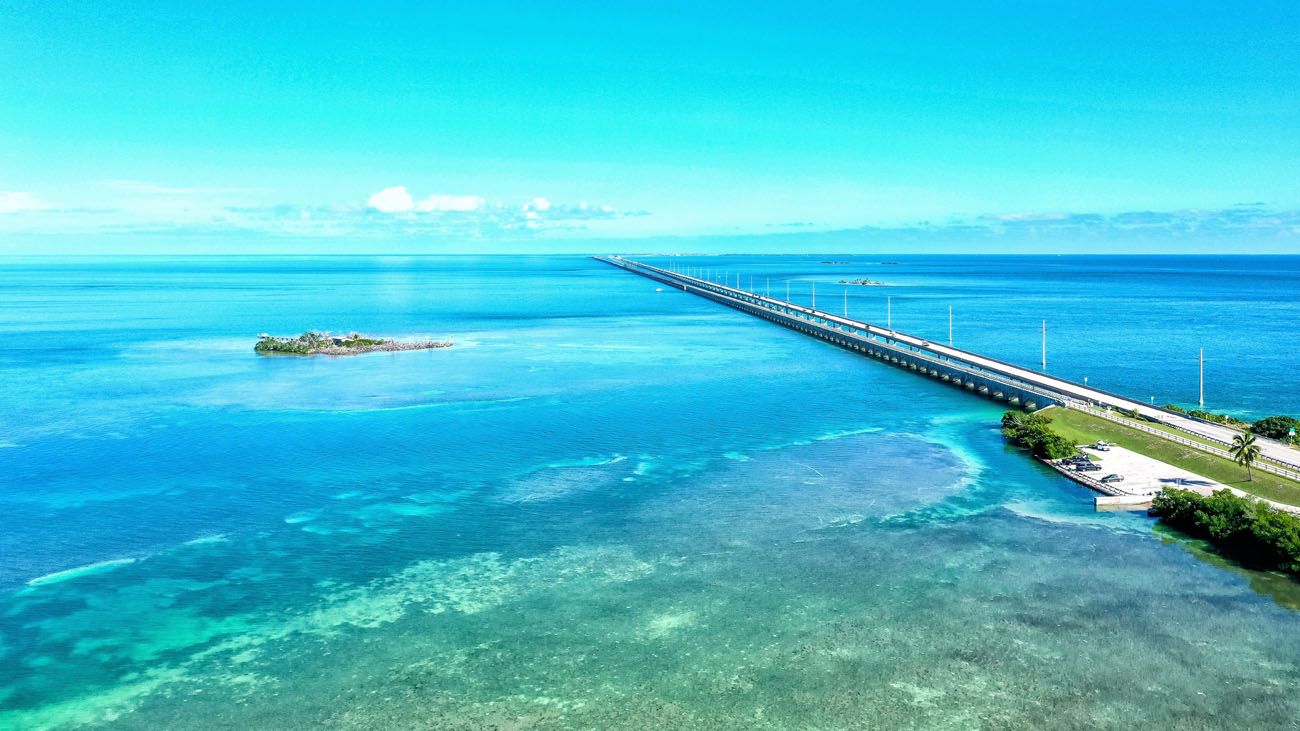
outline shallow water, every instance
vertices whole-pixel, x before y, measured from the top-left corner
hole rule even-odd
[[[0,354],[0,397],[8,410],[0,441],[0,629],[0,727],[508,728],[1109,727],[1290,727],[1299,716],[1300,596],[1288,580],[1235,568],[1132,513],[1094,513],[1089,494],[1005,448],[996,430],[998,406],[582,258],[449,258],[8,260],[0,266],[0,328],[13,345]],[[1087,349],[1048,341],[1052,369],[1097,368],[1092,384],[1131,393],[1182,377],[1154,357],[1190,348],[1194,401],[1196,335],[1248,319],[1254,336],[1215,344],[1211,383],[1232,382],[1242,413],[1300,409],[1285,381],[1300,355],[1281,350],[1276,371],[1251,356],[1294,327],[1298,276],[1267,275],[1278,289],[1260,295],[1260,259],[866,259],[828,276],[895,282],[894,325],[933,336],[946,327],[946,303],[998,327],[958,336],[958,344],[1033,364],[1040,308],[1055,302],[1051,321],[1086,330]],[[258,358],[250,348],[257,332],[290,333],[310,328],[454,338],[456,348],[332,359]],[[723,257],[731,270],[825,277],[819,258]],[[1173,331],[1168,318],[1181,310],[1215,318]],[[1072,276],[1106,297],[1084,297],[1061,287]],[[1300,271],[1297,259],[1273,259],[1268,272]],[[884,293],[861,287],[850,313]]]

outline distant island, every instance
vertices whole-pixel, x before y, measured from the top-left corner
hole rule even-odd
[[[327,333],[308,331],[297,337],[275,337],[265,333],[261,334],[254,350],[261,354],[292,355],[324,355],[339,356],[381,351],[398,351],[417,350],[452,347],[452,341],[401,341],[368,337],[354,332],[348,335],[331,335]]]
[[[838,265],[846,265],[851,263],[847,261],[831,260],[824,260],[820,262],[821,264]]]
[[[884,282],[876,281],[864,278],[865,279],[847,280],[840,280],[838,283],[842,285],[873,286],[887,286]]]

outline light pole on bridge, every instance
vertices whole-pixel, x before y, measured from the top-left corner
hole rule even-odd
[[[1199,407],[1203,410],[1205,405],[1204,398],[1204,349],[1200,347],[1198,360],[1199,366]]]
[[[1042,370],[1046,372],[1046,323],[1044,319],[1042,322],[1042,335],[1041,356]]]

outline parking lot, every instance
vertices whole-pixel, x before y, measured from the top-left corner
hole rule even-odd
[[[1165,487],[1172,487],[1192,490],[1206,494],[1226,486],[1191,472],[1139,454],[1119,446],[1111,446],[1107,452],[1087,447],[1081,449],[1101,466],[1102,470],[1085,473],[1088,477],[1099,480],[1110,474],[1122,475],[1125,480],[1109,484],[1114,489],[1132,495],[1150,495]]]

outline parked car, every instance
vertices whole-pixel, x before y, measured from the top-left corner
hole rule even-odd
[[[1109,451],[1112,445],[1105,441],[1098,441],[1093,445],[1093,449],[1100,451]]]
[[[1116,483],[1124,481],[1125,479],[1124,475],[1116,474],[1112,473],[1105,476],[1099,480],[1103,483]]]
[[[1099,465],[1089,462],[1087,463],[1080,463],[1076,464],[1075,469],[1076,471],[1085,472],[1099,471],[1103,468]]]

